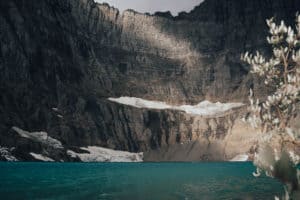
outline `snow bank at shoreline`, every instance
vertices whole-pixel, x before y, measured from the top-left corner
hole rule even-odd
[[[38,154],[31,152],[32,153],[28,153],[35,158],[37,160],[47,162],[54,162],[54,160],[46,156],[39,154]]]
[[[83,147],[79,149],[81,149],[90,152],[88,153],[77,153],[73,151],[69,150],[67,152],[69,156],[74,157],[79,157],[81,161],[86,162],[143,162],[143,153],[132,153],[124,151],[119,151],[105,148],[101,147],[91,146],[87,146],[89,147]]]
[[[207,101],[203,101],[196,105],[186,105],[176,106],[170,105],[165,102],[156,101],[152,101],[139,98],[131,97],[122,97],[118,98],[107,98],[111,101],[118,103],[135,107],[139,108],[158,109],[156,110],[169,109],[178,110],[183,111],[188,114],[204,116],[211,116],[215,115],[222,114],[235,108],[241,107],[245,104],[241,103],[219,103],[221,102],[214,103]]]
[[[0,146],[0,158],[2,157],[7,161],[19,161],[12,155],[11,151],[15,148],[9,148]]]
[[[235,162],[243,162],[248,161],[249,157],[249,156],[245,154],[240,154],[242,155],[238,155],[233,158],[230,160],[228,161]]]

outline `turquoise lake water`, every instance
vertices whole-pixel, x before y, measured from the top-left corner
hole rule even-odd
[[[216,199],[260,199],[265,200],[270,199],[274,199],[274,195],[279,195],[283,193],[283,189],[281,184],[275,180],[267,177],[254,178],[251,173],[255,170],[251,162],[241,163],[131,163],[12,163],[0,162],[0,199],[68,199],[75,200],[79,199],[90,200],[96,199],[111,200],[184,200],[201,199],[205,200]]]

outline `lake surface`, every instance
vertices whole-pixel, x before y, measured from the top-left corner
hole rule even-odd
[[[256,178],[251,175],[255,169],[251,162],[239,163],[133,163],[16,163],[0,162],[0,199],[70,199],[74,200],[78,199],[91,200],[89,199],[118,200],[184,200],[201,199],[205,200],[216,199],[260,199],[265,200],[270,199],[274,199],[274,195],[278,195],[283,194],[283,189],[281,184],[275,180],[267,177],[262,177]]]

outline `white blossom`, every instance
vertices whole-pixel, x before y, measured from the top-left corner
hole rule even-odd
[[[299,51],[294,52],[292,56],[293,61],[299,63],[300,61],[300,50],[297,50]]]
[[[276,24],[273,18],[266,20],[268,25],[270,34],[267,38],[268,43],[273,46],[273,53],[270,58],[266,58],[259,52],[252,54],[247,52],[240,58],[251,66],[250,72],[264,78],[264,83],[273,88],[273,93],[268,96],[266,100],[262,101],[256,98],[254,92],[250,89],[249,101],[250,103],[249,107],[250,115],[246,120],[255,128],[261,127],[263,131],[269,133],[260,139],[264,144],[268,144],[274,136],[273,132],[278,134],[282,137],[287,137],[294,141],[298,139],[299,135],[294,130],[290,128],[290,118],[296,110],[296,104],[300,102],[300,47],[299,43],[300,37],[300,15],[296,15],[296,30],[281,21],[280,24]],[[254,163],[257,167],[256,172],[252,172],[254,176],[259,176],[264,171],[267,176],[276,177],[277,175],[274,171],[275,164],[281,162],[287,162],[292,161],[296,166],[300,161],[300,156],[295,154],[293,151],[285,152],[282,150],[272,149],[269,145],[265,145],[259,148],[258,154],[254,155]],[[281,197],[286,200],[290,199],[289,195],[292,191],[286,188],[285,196]],[[282,146],[284,144],[282,138]],[[274,198],[279,200],[279,197]]]
[[[287,36],[286,38],[286,42],[290,45],[296,45],[297,44],[297,40],[295,40],[295,36],[294,31],[291,27],[288,27]]]

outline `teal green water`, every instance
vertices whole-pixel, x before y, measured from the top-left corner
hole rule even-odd
[[[79,199],[90,200],[96,199],[111,200],[162,200],[223,199],[274,199],[274,195],[278,195],[283,193],[283,189],[281,184],[275,180],[267,177],[262,177],[256,178],[251,175],[254,170],[252,163],[145,163],[10,163],[0,162],[0,199],[68,199],[75,200]]]

